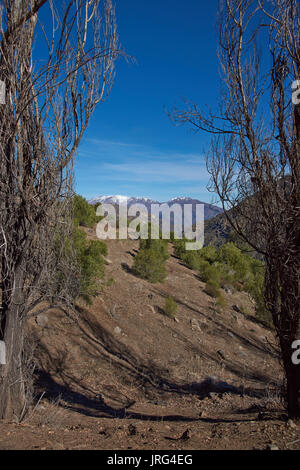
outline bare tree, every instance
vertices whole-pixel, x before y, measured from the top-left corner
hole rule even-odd
[[[0,80],[6,85],[5,104],[0,105],[0,265],[1,272],[0,339],[6,344],[6,364],[0,366],[0,418],[20,418],[26,407],[26,385],[24,370],[24,335],[27,317],[33,309],[37,312],[48,306],[74,298],[78,290],[78,283],[72,266],[66,264],[65,247],[72,228],[70,199],[72,195],[73,158],[95,107],[107,97],[113,84],[115,61],[119,53],[115,14],[111,1],[107,0],[1,0],[0,5]]]
[[[203,112],[196,104],[187,102],[184,110],[174,109],[171,117],[178,123],[190,123],[198,129],[212,134],[212,143],[207,155],[207,164],[211,177],[211,189],[216,192],[222,202],[225,214],[233,229],[264,257],[266,265],[265,288],[266,304],[271,314],[280,343],[287,387],[287,403],[289,416],[300,417],[300,366],[292,362],[294,340],[300,340],[300,109],[299,100],[292,101],[292,85],[300,77],[300,13],[298,0],[276,0],[265,2],[257,0],[222,0],[220,4],[220,14],[218,23],[219,51],[222,78],[220,108],[217,112]]]

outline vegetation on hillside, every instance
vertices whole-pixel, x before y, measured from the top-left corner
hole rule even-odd
[[[196,251],[185,251],[185,240],[174,240],[174,254],[181,259],[189,267],[194,270],[198,271],[200,279],[206,283],[206,292],[216,298],[221,305],[224,303],[221,295],[220,288],[225,288],[239,290],[247,292],[251,297],[255,303],[257,318],[271,325],[271,318],[266,309],[264,299],[264,278],[265,268],[263,262],[254,258],[240,249],[232,242],[228,242],[218,249],[212,246],[208,246]]]
[[[75,226],[92,227],[98,222],[101,218],[96,215],[97,208],[99,204],[95,206],[90,205],[87,200],[83,197],[79,195],[75,195],[73,200],[74,220]]]
[[[160,239],[154,240],[149,238],[145,240],[141,239],[140,242],[140,248],[138,253],[135,258],[132,270],[136,275],[153,283],[162,282],[166,279],[166,274],[165,261],[169,258],[168,249],[168,241]],[[150,225],[149,227],[149,233],[150,231]]]
[[[104,242],[97,240],[88,240],[84,231],[75,227],[73,238],[74,246],[75,247],[79,270],[78,274],[80,281],[80,296],[88,303],[90,303],[92,298],[100,293],[100,287],[99,280],[104,278],[105,271],[104,273],[105,262],[103,256],[107,256],[107,247]]]
[[[176,314],[178,309],[178,305],[171,295],[165,298],[165,304],[164,311],[165,315],[171,318],[176,318]]]

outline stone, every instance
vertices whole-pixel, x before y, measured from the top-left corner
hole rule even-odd
[[[217,353],[221,358],[225,360],[225,355],[223,351],[222,350],[218,350]]]
[[[229,294],[232,294],[232,289],[230,287],[226,286],[224,286],[224,291]]]
[[[35,319],[35,320],[38,326],[42,327],[40,328],[44,328],[46,327],[48,323],[48,319],[47,315],[43,314],[38,315]]]
[[[240,313],[241,313],[241,311],[238,305],[233,305],[232,308],[235,312]]]
[[[177,439],[182,440],[187,440],[191,438],[192,436],[191,430],[190,429],[186,429],[186,431],[184,431],[184,433]]]
[[[122,331],[120,327],[117,326],[114,330],[114,333],[118,335],[120,335]]]
[[[191,321],[192,330],[196,330],[201,331],[200,325],[199,324],[197,320],[193,318]]]
[[[239,353],[240,356],[244,358],[247,358],[248,357],[247,353],[245,353],[242,349]]]
[[[137,429],[135,425],[134,424],[130,424],[128,427],[128,431],[130,436],[133,436],[137,434]]]

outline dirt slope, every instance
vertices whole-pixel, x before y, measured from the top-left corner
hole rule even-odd
[[[263,449],[274,444],[280,448],[299,448],[297,423],[287,422],[280,400],[281,371],[273,333],[255,321],[250,300],[244,293],[223,292],[228,306],[222,311],[217,311],[214,300],[206,294],[197,274],[181,264],[180,260],[172,256],[167,263],[168,276],[165,283],[154,285],[135,277],[130,270],[139,243],[131,241],[109,241],[107,277],[113,276],[115,282],[89,307],[81,305],[76,322],[57,311],[31,322],[32,334],[36,337],[39,368],[37,372],[37,401],[24,424],[0,423],[0,449],[24,448],[29,449]],[[179,306],[176,321],[163,315],[164,298],[172,294]]]

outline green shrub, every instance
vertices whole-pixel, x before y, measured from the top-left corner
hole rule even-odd
[[[111,276],[106,282],[106,286],[108,287],[112,286],[115,282],[115,279]]]
[[[79,195],[75,195],[73,203],[74,205],[74,221],[76,226],[92,227],[100,220],[96,215],[95,209],[93,206],[89,205],[86,199]]]
[[[221,310],[225,308],[227,304],[226,305],[226,301],[223,295],[220,293],[221,294],[217,297],[216,306],[220,308]]]
[[[210,280],[206,283],[205,289],[208,295],[215,298],[220,298],[221,294],[220,288],[219,284],[216,281]]]
[[[203,259],[201,259],[199,263],[199,275],[200,279],[204,282],[209,282],[207,281],[211,280],[215,282],[219,285],[220,284],[220,280],[221,274],[220,269],[216,266],[212,265],[207,261]]]
[[[183,239],[181,240],[174,240],[173,247],[174,245],[174,255],[179,258],[182,259],[183,257],[186,253],[186,249],[185,245],[186,241]]]
[[[170,296],[168,296],[165,300],[165,304],[164,311],[167,316],[171,318],[175,318],[178,308],[178,306],[174,299]]]
[[[203,248],[198,252],[200,257],[205,260],[212,264],[216,262],[218,258],[218,253],[215,247],[212,246],[208,246]]]
[[[86,234],[78,228],[74,230],[73,239],[74,249],[75,247],[77,261],[79,269],[78,275],[80,282],[80,296],[88,303],[90,303],[92,297],[98,295],[100,291],[98,280],[103,278],[105,265],[103,257],[107,255],[107,248],[103,241],[90,241],[86,239]]]
[[[165,280],[166,275],[165,260],[158,250],[152,249],[141,249],[138,253],[135,258],[134,263],[132,270],[136,275],[153,283],[162,282]]]
[[[221,247],[219,251],[218,260],[222,263],[226,265],[231,269],[231,274],[232,280],[243,281],[246,277],[250,270],[249,262],[246,256],[244,256],[240,249],[233,244],[235,243],[229,242]]]
[[[228,242],[218,250],[212,246],[203,247],[201,250],[188,252],[185,248],[186,239],[181,240],[174,240],[173,244],[174,248],[174,255],[182,259],[187,266],[191,268],[199,271],[199,278],[206,283],[206,289],[213,297],[220,298],[220,287],[230,286],[239,291],[244,291],[248,293],[255,302],[256,314],[257,318],[263,321],[269,325],[272,325],[272,318],[266,307],[264,297],[265,288],[264,287],[264,264],[248,254],[244,252],[247,248],[248,253],[255,254],[244,244],[240,243],[241,250],[233,241]]]
[[[168,240],[171,244],[172,243],[175,241],[175,235],[174,231],[170,231],[170,239]]]
[[[187,251],[182,257],[182,259],[187,266],[191,269],[195,270],[199,270],[200,266],[201,259],[200,259],[197,251]]]
[[[253,260],[251,268],[252,267],[253,272],[252,275],[245,285],[245,289],[249,294],[255,302],[255,309],[257,318],[265,323],[269,326],[273,326],[273,322],[272,317],[269,311],[267,310],[264,297],[265,293],[264,274],[264,270],[263,263],[257,260]]]
[[[163,261],[164,261],[168,260],[170,256],[168,252],[168,242],[165,240],[159,239],[157,240],[149,238],[145,240],[140,239],[140,250],[151,250],[156,252],[157,256],[163,259]]]

